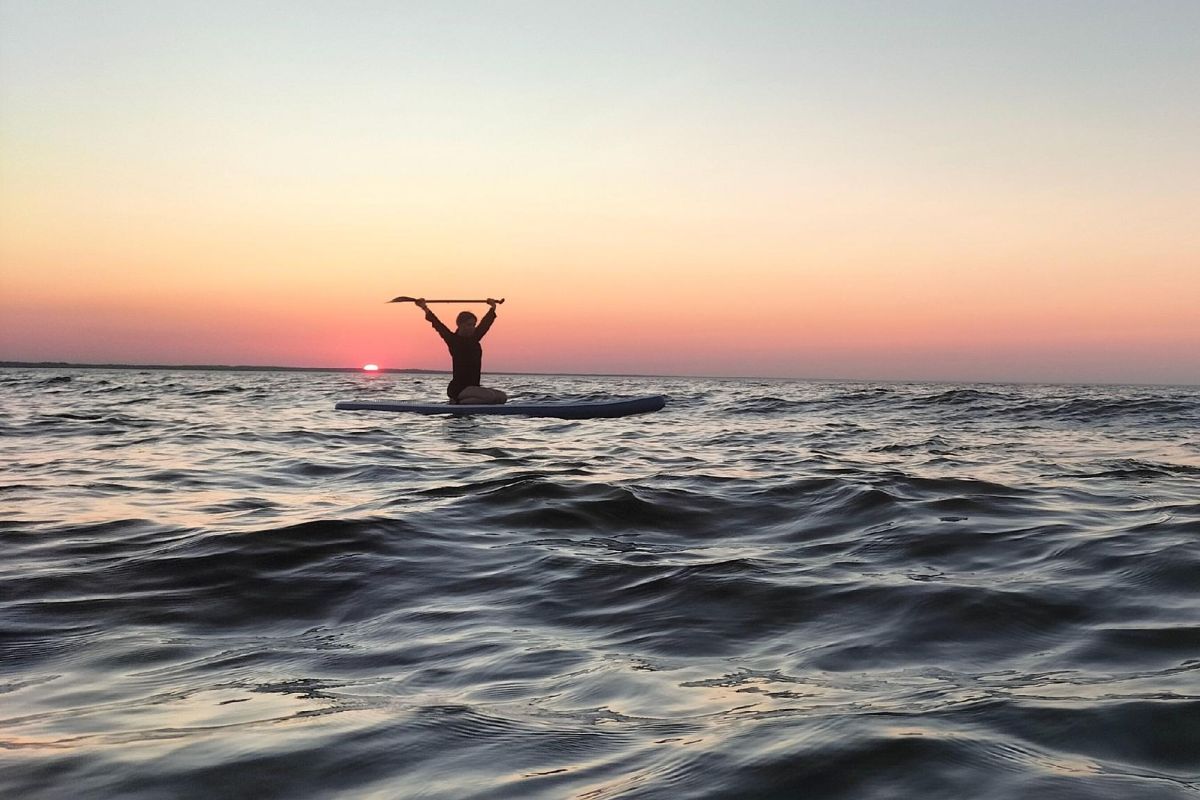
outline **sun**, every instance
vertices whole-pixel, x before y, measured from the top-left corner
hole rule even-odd
[[[378,372],[380,368],[377,364],[370,363],[363,365],[362,370],[368,372]]]

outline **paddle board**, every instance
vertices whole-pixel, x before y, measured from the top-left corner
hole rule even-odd
[[[391,402],[353,401],[338,402],[334,409],[345,411],[381,411],[414,413],[428,415],[511,415],[571,419],[610,418],[657,411],[663,408],[667,399],[664,395],[612,400],[524,403],[514,402],[497,405],[452,405],[448,403],[432,404]]]

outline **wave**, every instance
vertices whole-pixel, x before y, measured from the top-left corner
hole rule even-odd
[[[333,412],[333,401],[355,393],[412,398],[440,391],[440,383],[406,376],[101,371],[43,386],[44,372],[0,373],[0,448],[11,466],[0,516],[0,794],[21,796],[200,797],[219,787],[230,796],[621,797],[1186,797],[1196,795],[1198,611],[1196,391],[1179,389],[513,377],[513,390],[536,398],[671,393],[669,410],[630,421],[391,419]]]
[[[1170,422],[1200,421],[1200,403],[1192,399],[1142,398],[1101,399],[1090,398],[1074,398],[1065,400],[1048,400],[1020,403],[1002,411],[1024,418],[1101,423],[1141,418]]]

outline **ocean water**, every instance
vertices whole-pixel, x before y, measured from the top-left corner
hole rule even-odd
[[[501,376],[494,383],[525,399],[668,393],[664,412],[616,420],[458,419],[332,411],[336,399],[438,399],[442,376],[261,372],[6,369],[0,372],[0,797],[25,798],[1155,798],[1200,798],[1200,388],[961,385]]]

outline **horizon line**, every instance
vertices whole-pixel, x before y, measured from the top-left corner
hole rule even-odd
[[[846,383],[976,384],[987,385],[1127,386],[1196,388],[1200,383],[1128,383],[1093,381],[985,380],[908,379],[756,376],[752,375],[704,375],[637,373],[594,373],[493,371],[491,375],[685,379],[785,381],[802,382]],[[365,373],[362,367],[197,364],[144,364],[43,361],[30,362],[24,361],[0,360],[0,368],[19,368],[50,369],[55,368],[208,371],[277,372]],[[451,370],[419,368],[381,368],[368,374],[451,374]]]

